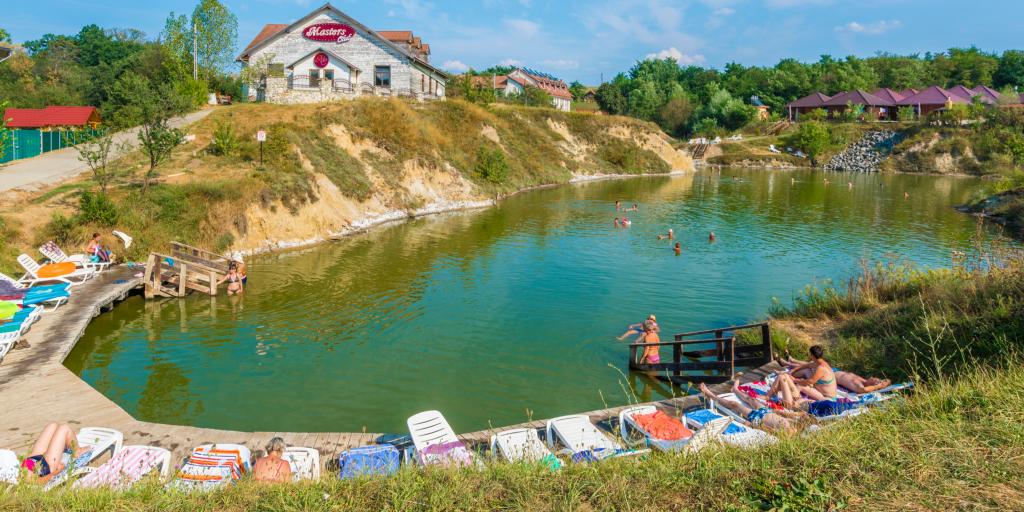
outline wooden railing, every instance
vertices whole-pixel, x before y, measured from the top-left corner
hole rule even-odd
[[[754,324],[676,334],[673,341],[647,344],[643,343],[630,344],[630,366],[632,370],[652,373],[656,377],[679,383],[718,383],[730,380],[735,376],[736,368],[752,368],[761,366],[773,360],[769,325],[765,323]],[[651,346],[671,347],[671,361],[657,364],[646,364],[642,362],[644,349]],[[737,336],[737,332],[757,330],[760,338],[758,344],[746,344],[738,342],[742,337]],[[708,335],[714,336],[695,339],[691,338]]]
[[[177,242],[171,242],[172,255],[176,258],[217,270],[223,274],[227,273],[230,262],[225,256]]]
[[[148,299],[159,297],[183,297],[192,291],[196,291],[216,296],[217,290],[217,285],[223,274],[216,269],[205,266],[201,264],[154,252],[150,254],[147,260],[144,275],[144,296]]]
[[[345,79],[335,79],[332,83],[332,87],[334,91],[337,91],[351,93],[354,91],[352,84],[349,80]]]

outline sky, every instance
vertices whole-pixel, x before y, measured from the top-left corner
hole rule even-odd
[[[431,63],[454,72],[500,64],[525,65],[571,81],[596,84],[630,68],[639,59],[672,56],[682,63],[720,68],[731,61],[749,65],[772,65],[786,57],[815,62],[822,54],[869,56],[882,52],[905,54],[943,51],[951,47],[976,46],[989,52],[1024,47],[1024,2],[1017,0],[946,1],[940,0],[494,0],[465,1],[445,0],[335,0],[331,4],[374,30],[411,30],[432,46]],[[155,39],[170,12],[189,13],[196,0],[35,0],[31,2],[15,2],[0,12],[0,26],[10,32],[15,42],[35,39],[46,33],[74,34],[84,25],[94,23],[103,27],[138,28]],[[289,23],[323,4],[313,0],[221,0],[238,17],[239,49],[245,46],[265,23]]]

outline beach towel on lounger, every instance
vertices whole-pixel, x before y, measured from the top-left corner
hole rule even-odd
[[[138,481],[156,467],[162,460],[162,454],[167,452],[140,446],[125,447],[116,453],[109,461],[79,480],[73,485],[77,488],[88,488],[107,487],[120,488],[128,486]]]
[[[808,413],[819,418],[837,416],[853,409],[860,405],[860,402],[842,398],[835,400],[822,400],[813,402],[808,405]]]
[[[431,445],[424,449],[420,454],[421,463],[424,465],[432,465],[436,464],[458,466],[471,466],[474,462],[473,456],[467,448],[464,443],[457,441],[453,442]]]
[[[651,414],[644,414],[634,415],[633,420],[639,425],[652,437],[659,440],[668,441],[675,441],[688,439],[693,436],[693,432],[680,422],[661,411],[657,411]]]
[[[356,448],[339,454],[340,479],[349,479],[370,476],[387,476],[396,473],[400,467],[400,451],[391,444]]]

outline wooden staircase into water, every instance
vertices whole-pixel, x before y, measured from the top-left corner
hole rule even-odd
[[[735,378],[736,368],[757,368],[773,361],[769,323],[752,324],[676,334],[673,341],[649,344],[641,343],[630,344],[630,370],[648,373],[652,376],[678,384],[694,384],[698,383],[715,384],[726,382]],[[672,347],[672,361],[658,364],[640,364],[644,348],[649,346]],[[758,343],[750,343],[751,336],[745,333],[752,333]]]
[[[217,284],[228,272],[229,261],[226,257],[198,248],[177,242],[171,242],[171,255],[153,252],[147,258],[143,280],[145,298],[151,299],[159,297],[183,297],[194,291],[211,295],[217,295]]]

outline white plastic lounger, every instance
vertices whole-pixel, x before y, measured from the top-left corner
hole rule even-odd
[[[30,286],[22,283],[6,274],[0,273],[0,282],[8,282],[16,290],[26,293],[25,299],[21,301],[22,303],[37,304],[52,303],[55,309],[67,301],[70,294],[68,290],[68,285],[63,283],[54,285],[34,286]]]
[[[14,485],[18,484],[20,476],[20,465],[19,460],[15,452],[3,448],[0,452],[0,483],[4,483]]]
[[[318,450],[312,448],[298,447],[287,447],[282,456],[289,464],[296,482],[304,480],[320,480],[320,454]]]
[[[101,427],[87,427],[79,430],[76,439],[80,455],[67,467],[51,479],[44,488],[48,490],[61,485],[67,481],[70,476],[81,474],[87,470],[82,470],[88,465],[100,458],[105,452],[110,451],[111,457],[115,456],[122,448],[124,436],[121,432],[113,429]]]
[[[582,461],[599,460],[611,457],[647,453],[651,450],[625,450],[621,444],[610,437],[595,426],[587,415],[568,415],[549,420],[546,426],[546,437],[549,448],[554,452],[560,444],[564,448],[557,453],[566,453],[572,457],[574,461]]]
[[[538,462],[555,457],[540,439],[536,429],[528,428],[521,428],[503,431],[491,437],[490,444],[492,452],[496,454],[504,460],[510,462]]]
[[[776,438],[766,432],[748,427],[719,412],[712,403],[711,408],[701,409],[684,414],[685,422],[692,428],[703,428],[716,420],[724,419],[731,421],[721,433],[721,437],[724,442],[733,446],[748,448],[761,446],[775,442]]]
[[[129,487],[155,470],[159,470],[160,478],[166,480],[169,476],[171,465],[171,452],[163,448],[147,446],[124,446],[107,462],[96,468],[88,467],[79,469],[76,474],[80,473],[86,475],[72,484],[74,488],[95,488],[106,487],[118,489],[123,489]]]
[[[677,440],[666,440],[657,438],[647,431],[635,420],[635,416],[655,413],[657,409],[653,406],[638,406],[621,411],[619,417],[621,436],[630,446],[646,445],[661,451],[680,451],[684,450],[695,452],[715,441],[728,426],[730,420],[724,418],[711,422],[695,432],[688,438]],[[641,434],[639,437],[633,434]]]
[[[53,263],[74,262],[77,267],[88,269],[99,272],[105,270],[109,267],[110,262],[93,262],[89,256],[85,254],[81,254],[67,255],[54,241],[48,241],[38,248],[39,252],[47,258]]]
[[[49,278],[40,278],[37,273],[41,267],[36,261],[26,254],[21,254],[16,259],[27,272],[19,282],[32,285],[37,283],[52,282],[61,282],[66,283],[70,286],[74,286],[80,284],[96,275],[95,271],[87,269],[79,269],[72,273],[67,275]]]
[[[185,491],[199,490],[206,491],[225,486],[232,483],[251,470],[251,452],[247,447],[235,444],[206,444],[195,448],[172,482],[167,487]]]
[[[436,411],[425,411],[408,418],[407,423],[418,461],[422,465],[445,465],[468,466],[476,463],[476,459],[466,446],[458,439],[453,430],[440,412]]]

